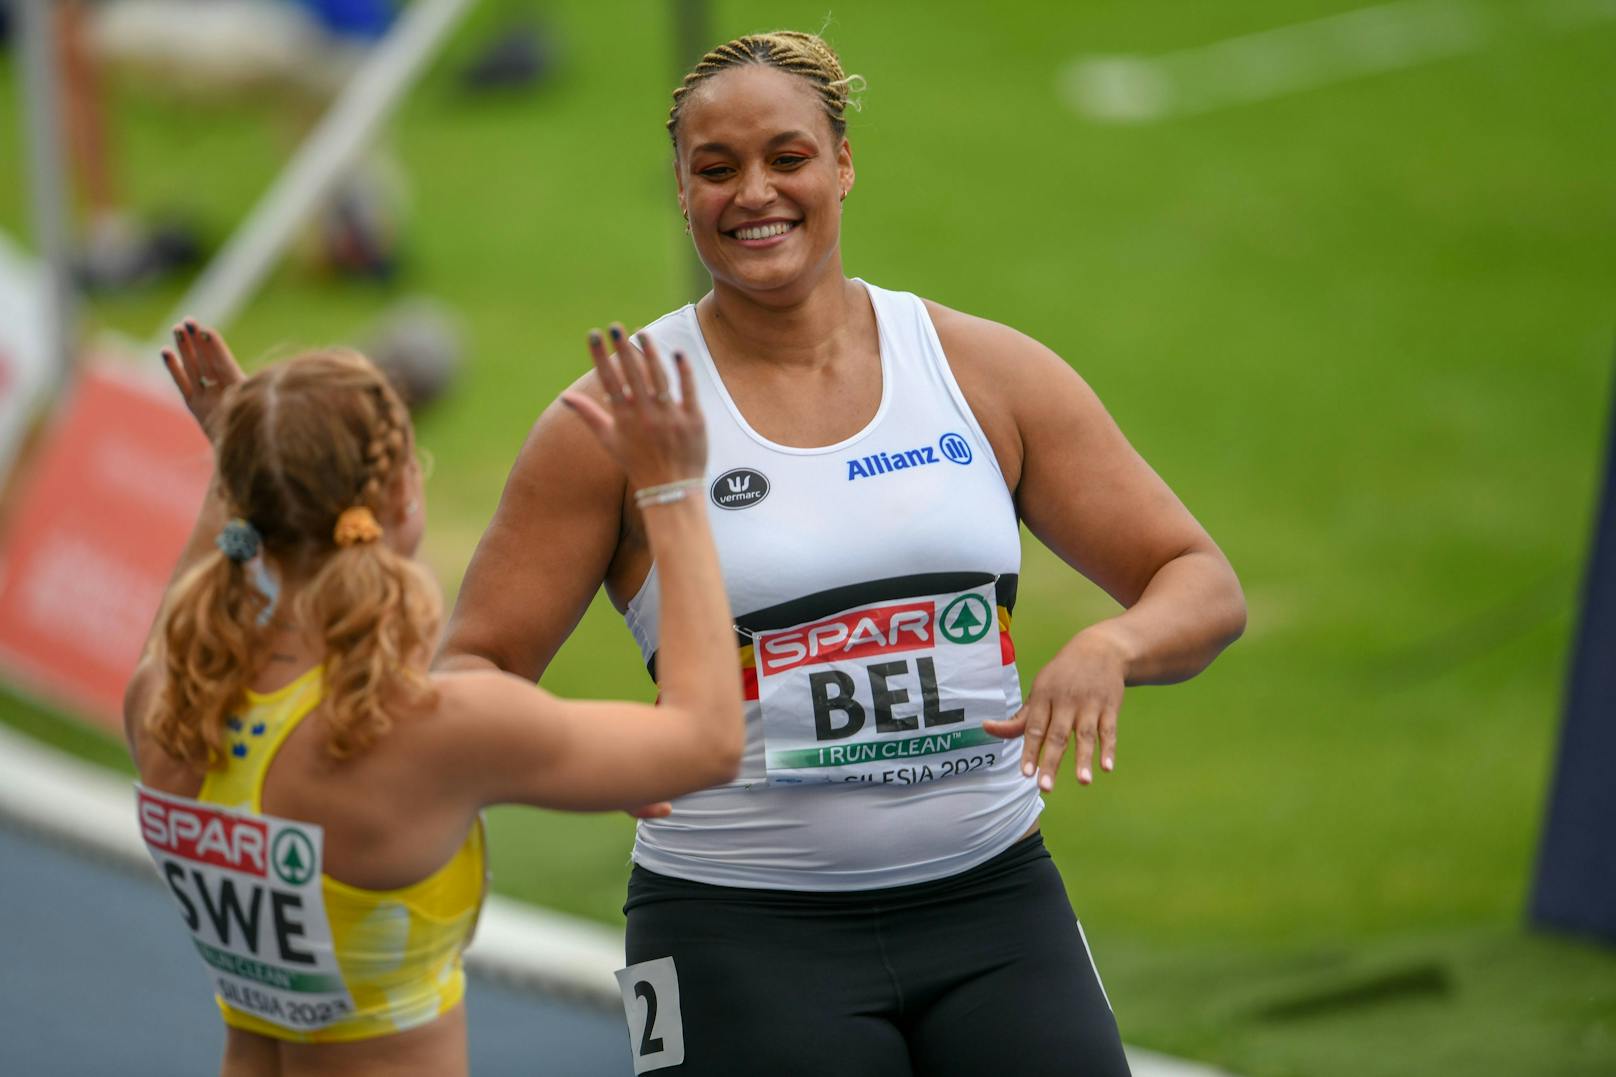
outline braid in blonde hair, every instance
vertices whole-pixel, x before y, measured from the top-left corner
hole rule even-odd
[[[426,700],[432,695],[422,663],[435,639],[439,613],[435,591],[419,566],[374,539],[345,546],[337,533],[341,523],[334,525],[331,539],[338,547],[299,595],[298,620],[323,627],[326,653],[325,681],[328,701],[329,753],[340,760],[361,751],[391,728],[388,704]],[[362,454],[362,470],[353,505],[380,516],[389,508],[411,446],[408,411],[385,380],[371,385]]]
[[[359,494],[359,503],[376,510],[382,509],[389,482],[396,470],[401,469],[408,447],[408,418],[403,404],[394,393],[377,391],[375,395],[376,412],[364,452],[364,461],[368,473]]]
[[[846,132],[845,109],[850,106],[858,108],[860,103],[849,95],[863,88],[864,80],[860,75],[847,76],[835,51],[819,35],[796,31],[776,31],[740,37],[716,47],[701,58],[675,90],[666,126],[672,140],[677,148],[677,131],[681,110],[692,91],[722,71],[749,64],[769,66],[809,81],[816,90],[835,136],[840,139]]]

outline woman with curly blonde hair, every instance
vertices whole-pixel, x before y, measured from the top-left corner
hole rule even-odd
[[[186,321],[164,359],[188,406],[214,444],[216,478],[125,698],[126,732],[138,770],[141,831],[211,976],[227,1029],[225,1075],[454,1074],[466,1071],[463,954],[483,899],[486,869],[480,809],[504,801],[580,811],[620,808],[701,788],[733,777],[742,744],[740,691],[730,620],[704,510],[695,496],[705,458],[705,428],[682,356],[671,383],[652,346],[643,356],[615,330],[615,356],[591,333],[597,378],[617,389],[607,408],[579,393],[565,399],[632,483],[662,570],[662,598],[680,636],[658,705],[563,701],[503,672],[428,673],[441,611],[436,587],[413,557],[424,527],[424,488],[407,411],[376,367],[352,351],[310,352],[244,377],[216,332]]]

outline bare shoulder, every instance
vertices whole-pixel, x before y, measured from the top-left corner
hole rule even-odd
[[[1080,421],[1102,407],[1091,390],[1065,359],[1031,336],[993,320],[961,312],[930,300],[924,301],[957,383],[988,437],[1013,488],[1021,473],[1029,436],[1043,421]]]
[[[626,480],[620,468],[579,417],[558,401],[550,404],[535,421],[510,470],[496,510],[468,564],[444,638],[441,661],[450,662],[472,655],[536,680],[603,580],[622,539]],[[592,373],[575,381],[576,390],[599,399],[605,394]]]
[[[500,752],[500,744],[512,728],[531,723],[542,712],[548,693],[511,674],[485,667],[461,670],[440,670],[429,673],[430,694],[420,700],[391,707],[392,730],[373,745],[371,751],[393,753],[397,764],[423,782],[451,789],[475,784],[475,772]]]
[[[1001,394],[1010,394],[1030,388],[1047,387],[1047,378],[1081,383],[1081,379],[1067,360],[1033,337],[1002,323],[949,308],[931,300],[923,300],[957,379],[979,381],[991,392],[994,385]]]
[[[527,717],[540,702],[551,697],[532,683],[500,670],[480,668],[476,669],[432,672],[430,679],[434,702],[421,716],[430,736],[458,736],[486,723],[488,719],[496,720],[519,714]]]
[[[549,473],[563,480],[587,480],[617,472],[618,468],[604,449],[583,424],[562,402],[559,395],[539,415],[530,429],[511,470],[510,483],[514,484],[526,477]],[[574,381],[568,388],[602,403],[606,402],[606,393],[595,371],[589,371]]]

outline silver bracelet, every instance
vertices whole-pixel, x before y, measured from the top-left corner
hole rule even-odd
[[[668,483],[641,488],[633,492],[636,506],[642,508],[676,502],[685,499],[690,491],[702,487],[704,480],[700,478],[691,478]]]

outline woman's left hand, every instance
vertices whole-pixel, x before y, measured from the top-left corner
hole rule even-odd
[[[984,720],[983,727],[989,733],[1006,739],[1025,734],[1022,769],[1027,778],[1037,774],[1040,789],[1052,791],[1057,770],[1068,744],[1076,742],[1076,779],[1083,785],[1091,784],[1097,746],[1100,768],[1110,773],[1115,767],[1117,723],[1126,681],[1126,656],[1122,645],[1101,626],[1094,626],[1075,636],[1039,673],[1019,712],[1007,721]]]
[[[162,350],[163,360],[188,409],[211,441],[213,434],[210,424],[213,414],[226,391],[246,377],[223,339],[214,329],[188,318],[172,329],[175,348]]]

